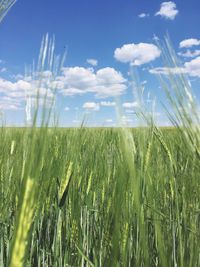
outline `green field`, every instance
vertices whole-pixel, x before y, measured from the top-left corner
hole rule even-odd
[[[200,266],[200,206],[200,193],[199,176],[200,172],[199,155],[193,151],[188,141],[176,128],[166,128],[159,129],[153,126],[148,128],[128,129],[119,128],[91,129],[85,128],[75,129],[37,128],[17,129],[1,128],[0,134],[0,266],[60,266],[100,266],[104,267],[127,266],[184,266],[191,267]]]

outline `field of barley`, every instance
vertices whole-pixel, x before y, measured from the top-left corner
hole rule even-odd
[[[17,129],[1,128],[0,135],[0,266],[74,266],[167,266],[200,266],[200,206],[200,193],[199,178],[200,168],[198,151],[194,151],[181,133],[181,129],[171,128],[159,129],[153,126],[146,128],[130,129],[126,128],[106,129],[90,129],[86,128],[74,129],[39,128]]]

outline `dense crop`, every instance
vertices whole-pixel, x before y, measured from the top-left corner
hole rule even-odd
[[[165,129],[159,130],[153,127],[145,129],[66,129],[8,129],[2,128],[0,132],[0,233],[0,265],[5,266],[10,261],[12,266],[21,266],[23,260],[25,266],[192,266],[199,266],[200,240],[199,232],[200,224],[200,194],[199,179],[200,167],[198,155],[192,152],[185,140],[176,129]]]

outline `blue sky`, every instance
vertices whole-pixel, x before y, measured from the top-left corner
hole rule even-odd
[[[138,104],[131,87],[132,77],[130,73],[130,68],[136,70],[141,84],[144,88],[147,109],[151,109],[152,100],[156,98],[156,119],[160,125],[169,124],[161,108],[160,101],[167,105],[163,92],[158,82],[158,74],[168,71],[163,68],[162,53],[156,45],[155,36],[161,40],[168,34],[175,50],[182,62],[183,66],[180,70],[187,74],[192,83],[195,94],[199,98],[198,90],[200,74],[200,35],[199,31],[200,19],[199,15],[200,4],[198,0],[161,1],[137,0],[111,0],[107,1],[103,0],[62,0],[58,1],[48,0],[18,0],[9,12],[0,25],[0,109],[8,125],[24,125],[27,114],[27,91],[33,90],[34,81],[28,80],[24,77],[25,66],[31,65],[34,58],[37,62],[42,37],[47,33],[51,36],[55,35],[56,43],[56,54],[63,54],[67,49],[67,56],[64,67],[59,75],[55,79],[60,85],[57,95],[57,111],[62,126],[75,126],[79,124],[83,117],[87,117],[88,126],[100,126],[104,125],[113,126],[117,124],[116,107],[119,100],[123,108],[123,120],[133,125],[138,124],[134,112]],[[51,74],[46,72],[46,77]]]

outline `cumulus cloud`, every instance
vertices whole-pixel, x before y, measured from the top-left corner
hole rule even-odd
[[[41,73],[35,73],[33,76],[25,77],[18,75],[18,80],[13,81],[7,80],[0,78],[0,92],[1,108],[5,108],[5,106],[12,109],[17,108],[21,105],[25,106],[24,105],[27,99],[31,98],[32,100],[36,99],[37,93],[39,88],[39,95],[41,99],[40,103],[42,104],[44,96],[47,96],[47,104],[52,102],[54,98],[54,94],[55,88],[59,95],[60,94],[66,96],[82,95],[88,93],[92,93],[98,98],[105,98],[109,97],[118,96],[122,94],[126,91],[127,87],[127,82],[121,73],[112,68],[107,67],[96,71],[92,68],[74,67],[69,68],[63,68],[60,76],[53,77],[51,72],[47,70]],[[14,105],[12,101],[10,101],[10,105],[8,105],[8,100],[3,106],[2,96],[8,97],[17,100],[20,105]],[[111,102],[106,105],[114,105]]]
[[[193,38],[189,38],[191,39],[186,39],[180,42],[179,47],[182,48],[189,48],[191,47],[200,45],[200,40]]]
[[[0,99],[0,110],[17,110],[21,109],[21,104],[19,100],[11,97],[5,96],[1,96]]]
[[[101,108],[100,107],[99,103],[93,102],[87,102],[83,104],[83,108],[88,110],[97,111]]]
[[[200,56],[200,50],[198,50],[192,51],[188,49],[188,50],[185,51],[187,52],[179,52],[178,55],[186,58],[190,58]]]
[[[51,97],[52,100],[53,95],[54,95],[51,89],[48,89],[51,87],[49,82],[47,78],[42,78],[39,80],[35,80],[30,77],[27,77],[13,82],[5,79],[0,78],[0,93],[1,109],[20,109],[21,107],[25,102],[28,98],[35,99],[36,99],[39,88],[39,95],[41,98],[45,96],[47,96],[47,103]],[[42,100],[38,102],[42,104]]]
[[[27,82],[23,80],[20,80],[16,82],[13,82],[0,78],[0,93],[4,94],[5,96],[19,98],[24,98],[25,96],[24,90],[30,90],[31,86],[30,83]]]
[[[122,48],[117,48],[114,53],[114,58],[123,63],[130,63],[131,65],[140,66],[140,65],[148,63],[154,60],[159,57],[160,57],[161,52],[156,45],[148,43],[141,43],[137,44],[131,43],[133,44],[126,44],[121,47]]]
[[[179,12],[176,7],[176,4],[174,2],[170,1],[169,2],[165,2],[161,3],[160,10],[154,14],[156,15],[154,16],[160,16],[167,19],[174,20],[176,16],[177,16]]]
[[[87,59],[87,63],[93,66],[97,66],[98,64],[98,60],[94,59]]]
[[[140,18],[150,17],[149,16],[149,14],[147,13],[142,13],[137,16]]]
[[[109,67],[101,69],[95,72],[93,68],[73,67],[69,68],[63,68],[63,72],[61,76],[57,78],[56,82],[58,88],[63,95],[73,95],[89,93],[94,93],[97,98],[103,98],[121,95],[127,89],[126,80],[121,73],[112,68]]]
[[[189,62],[186,62],[184,65],[187,72],[190,76],[196,77],[200,77],[200,56],[194,59]]]
[[[196,77],[200,77],[200,56],[190,61],[184,63],[183,67],[162,67],[156,68],[149,70],[150,73],[155,74],[162,74],[166,75],[173,74],[188,74],[189,76]]]

